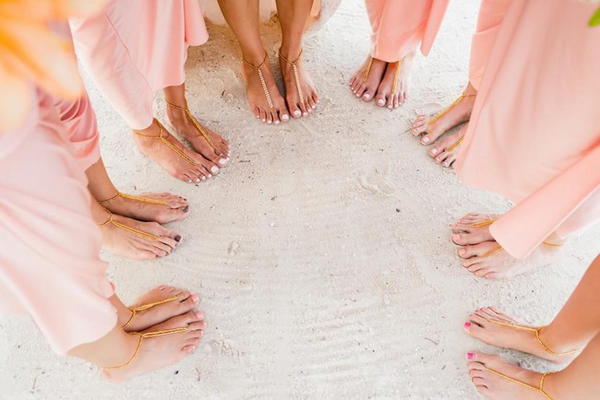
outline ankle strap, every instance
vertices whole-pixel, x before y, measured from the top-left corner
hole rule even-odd
[[[496,325],[518,330],[526,331],[534,333],[536,339],[546,352],[553,355],[565,355],[574,353],[580,350],[576,349],[564,352],[556,352],[551,348],[541,339],[540,334],[541,330],[547,326],[535,327],[531,327],[514,324],[511,323],[493,319],[488,319],[486,320]]]
[[[266,52],[265,53],[264,57],[262,61],[259,65],[255,65],[251,63],[244,58],[242,56],[242,60],[243,62],[256,70],[260,70],[260,68],[264,65],[268,58],[268,56]]]
[[[281,54],[281,52],[279,53],[279,57],[285,62],[292,65],[296,64],[300,59],[303,53],[303,49],[301,49],[299,54],[294,60],[290,61],[288,58]]]
[[[542,374],[538,387],[529,384],[504,374],[498,371],[484,366],[485,370],[508,381],[512,383],[518,384],[541,394],[546,397],[547,400],[553,400],[551,396],[544,390],[544,385],[546,377],[551,373],[546,373]]]
[[[185,106],[180,106],[169,101],[165,99],[165,101],[167,105],[180,110],[189,111],[189,109],[186,101]]]

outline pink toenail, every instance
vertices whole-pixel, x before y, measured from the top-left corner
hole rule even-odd
[[[464,324],[464,328],[468,328],[471,327],[471,322],[465,322]]]
[[[463,256],[466,254],[466,250],[464,249],[460,249],[459,252],[460,255]]]
[[[423,137],[422,141],[425,143],[429,143],[430,139],[427,137]]]
[[[194,303],[198,301],[198,297],[197,295],[193,295],[191,296],[193,303],[194,301]]]
[[[434,155],[436,155],[438,153],[438,149],[436,148],[435,148],[431,150],[431,154]]]
[[[467,354],[467,358],[468,360],[472,360],[475,356],[475,354],[470,352],[468,353]]]
[[[458,234],[453,234],[452,237],[453,240],[458,241],[456,240],[460,239],[460,235]]]

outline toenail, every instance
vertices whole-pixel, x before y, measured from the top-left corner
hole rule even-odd
[[[229,159],[227,158],[221,158],[223,159],[219,159],[219,161],[218,161],[220,165],[225,165],[227,164]]]
[[[433,148],[431,151],[431,152],[432,155],[436,155],[438,153],[438,149],[437,148]]]
[[[200,181],[199,177],[198,179],[197,177],[195,180],[196,183],[199,183]]]
[[[304,116],[308,116],[308,112],[304,112],[303,114]]]
[[[453,233],[452,238],[454,241],[458,241],[460,239],[460,235],[458,234],[454,234]]]
[[[191,296],[192,301],[195,303],[197,303],[199,299],[197,295],[196,296],[195,294]]]
[[[211,178],[212,176],[213,175],[209,174],[208,173],[207,178]]]
[[[281,119],[284,121],[288,121],[289,120],[289,116],[287,114],[283,114],[285,115],[282,115]]]
[[[181,238],[182,238],[181,235],[177,234],[179,235],[176,235],[174,239],[175,241],[180,242]]]
[[[383,106],[385,103],[386,102],[382,99],[379,99],[377,102],[377,103],[379,106]]]
[[[368,94],[366,94],[362,97],[366,100],[368,100],[372,97]]]
[[[280,122],[281,121],[277,120],[276,119],[275,124],[279,124]]]
[[[294,116],[298,117],[302,114],[300,110],[296,110],[293,112]]]
[[[470,352],[469,351],[466,355],[468,360],[472,360],[475,356],[475,354]]]
[[[471,322],[465,322],[464,324],[464,328],[469,328],[471,326]]]
[[[217,174],[219,172],[219,168],[217,166],[213,166],[211,167],[211,171],[213,174]]]
[[[312,109],[315,109],[316,107],[316,105],[312,105]]]
[[[193,183],[192,180],[188,180],[187,182],[189,183]]]
[[[197,312],[194,314],[196,318],[201,318],[203,316],[201,312]]]
[[[205,175],[204,177],[203,175],[201,178],[202,181],[205,181],[206,179]]]
[[[267,123],[270,124],[272,123],[272,120],[268,120]]]
[[[423,137],[423,140],[422,138],[423,143],[429,143],[430,140],[429,137]]]

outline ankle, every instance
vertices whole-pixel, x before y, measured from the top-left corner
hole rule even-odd
[[[554,330],[551,325],[539,329],[539,337],[543,344],[547,346],[551,350],[556,353],[566,353],[574,350],[580,348],[582,344],[576,341],[570,340],[565,340],[563,335],[556,335]]]
[[[302,50],[302,44],[299,42],[291,45],[283,41],[279,50],[279,54],[284,57],[291,61],[293,61],[299,58],[301,54]]]
[[[260,47],[255,49],[249,50],[242,50],[242,55],[244,62],[244,67],[252,67],[256,68],[264,62],[267,64],[268,62],[268,56],[264,48]]]

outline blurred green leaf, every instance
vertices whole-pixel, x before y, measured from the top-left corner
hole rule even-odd
[[[592,27],[600,25],[600,8],[598,8],[594,13],[588,22],[588,25]]]

